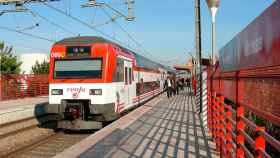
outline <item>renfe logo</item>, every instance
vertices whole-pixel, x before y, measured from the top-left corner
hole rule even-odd
[[[72,94],[72,98],[74,99],[78,98],[79,95],[82,91],[82,93],[85,92],[85,88],[80,87],[78,88],[67,88],[67,90],[65,91],[73,93]]]

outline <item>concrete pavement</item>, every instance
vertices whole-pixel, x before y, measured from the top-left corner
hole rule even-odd
[[[214,143],[210,141],[210,137],[205,127],[203,127],[201,118],[195,113],[194,102],[193,97],[189,96],[189,92],[184,92],[169,99],[163,94],[153,100],[131,112],[123,117],[77,144],[68,149],[64,152],[56,156],[56,158],[63,157],[98,158],[130,158],[143,157],[147,158],[162,157],[183,157],[194,158],[199,157],[204,158],[219,157],[215,150]]]

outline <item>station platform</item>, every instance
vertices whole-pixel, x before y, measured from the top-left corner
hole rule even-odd
[[[205,127],[203,127],[202,119],[196,114],[194,104],[194,97],[189,95],[189,93],[185,91],[178,95],[168,99],[165,94],[162,94],[158,97],[148,102],[144,105],[127,114],[111,124],[107,126],[61,153],[55,156],[55,158],[72,158],[76,157],[83,158],[98,158],[102,157],[107,158],[133,158],[142,157],[146,158],[163,157],[168,157],[173,158],[177,157],[198,158],[196,157],[204,158],[219,157],[218,153],[216,152],[214,143],[210,141],[210,137]]]
[[[43,96],[39,97],[27,98],[13,100],[3,101],[0,102],[0,125],[24,119],[38,116],[44,114],[44,109],[46,104],[47,106],[48,102],[48,96]]]

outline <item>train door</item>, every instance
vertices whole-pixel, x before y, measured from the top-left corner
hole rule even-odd
[[[124,63],[124,72],[125,88],[124,97],[125,105],[128,106],[132,105],[133,90],[132,77],[133,79],[132,74],[133,76],[132,67],[132,62],[130,61],[125,60]]]

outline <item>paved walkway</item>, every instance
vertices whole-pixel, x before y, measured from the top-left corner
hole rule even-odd
[[[143,157],[147,158],[162,157],[168,157],[172,158],[177,157],[187,158],[198,157],[205,158],[218,157],[217,153],[214,150],[214,144],[210,142],[207,133],[202,125],[202,121],[195,112],[193,104],[194,100],[189,96],[187,92],[185,92],[168,100],[165,95],[160,95],[163,99],[160,101],[147,112],[125,128],[121,129],[117,128],[107,136],[92,146],[86,151],[82,153],[79,157],[84,158],[100,157],[111,158],[130,158]]]

